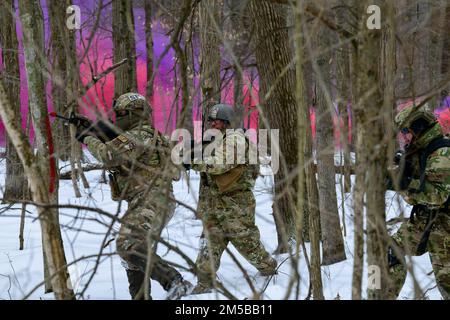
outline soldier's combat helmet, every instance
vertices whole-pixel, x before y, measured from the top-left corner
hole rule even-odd
[[[208,120],[210,121],[217,120],[221,120],[230,123],[233,121],[234,117],[234,111],[232,106],[231,105],[223,104],[217,104],[213,106],[212,106],[209,112]]]
[[[114,101],[113,106],[113,110],[116,114],[123,110],[132,111],[141,110],[145,113],[151,113],[151,109],[150,105],[145,97],[137,93],[130,92],[121,95],[118,99]]]
[[[149,122],[152,111],[150,105],[145,97],[137,93],[130,92],[121,95],[118,99],[113,102],[113,110],[116,115],[116,125],[123,130],[127,130],[142,122]]]
[[[428,104],[425,104],[417,108],[415,105],[409,106],[400,111],[396,116],[394,121],[397,129],[399,131],[406,133],[411,129],[414,131],[415,127],[419,125],[423,127],[429,127],[436,123],[437,119],[433,112],[429,107]]]

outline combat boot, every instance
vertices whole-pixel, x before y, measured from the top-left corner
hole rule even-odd
[[[126,269],[127,276],[129,284],[129,291],[131,296],[133,300],[145,300],[144,298],[144,294],[145,294],[143,285],[145,280],[145,273],[142,272],[138,270],[130,270]],[[149,283],[149,294],[150,292],[150,281]],[[149,296],[149,300],[152,300],[151,296]]]
[[[197,294],[211,293],[212,292],[212,288],[209,285],[199,282],[192,290],[190,294],[194,295]]]
[[[181,276],[179,276],[171,282],[166,299],[167,300],[178,300],[182,297],[188,295],[192,289],[193,285],[188,281],[183,279]]]

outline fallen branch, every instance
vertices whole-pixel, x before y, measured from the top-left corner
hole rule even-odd
[[[87,164],[82,166],[81,169],[84,173],[85,172],[96,170],[104,170],[105,168],[103,164],[97,163],[93,163],[95,164]],[[71,176],[72,170],[68,170],[60,173],[60,180],[70,180],[71,178]],[[76,169],[75,172],[77,171]]]

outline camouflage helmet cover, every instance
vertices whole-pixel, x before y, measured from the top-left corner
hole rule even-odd
[[[122,110],[127,110],[131,111],[141,109],[146,112],[151,112],[151,108],[146,98],[138,93],[134,93],[130,92],[131,93],[126,93],[121,95],[115,102],[113,106],[113,111],[116,112]]]
[[[231,123],[234,117],[234,111],[232,106],[231,105],[223,104],[217,104],[213,106],[212,106],[209,112],[208,120],[219,120],[226,121],[230,123]]]
[[[415,104],[407,107],[401,110],[396,116],[394,121],[396,126],[397,130],[401,130],[404,128],[410,128],[413,122],[419,119],[424,119],[430,123],[436,122],[437,120],[433,112],[429,107],[427,103],[417,108]]]

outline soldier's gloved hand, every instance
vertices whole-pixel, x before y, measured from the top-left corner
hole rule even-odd
[[[397,150],[394,155],[394,163],[395,165],[399,165],[401,161],[403,156],[404,156],[404,151],[402,150]]]
[[[183,166],[185,169],[187,171],[191,169],[191,164],[189,164],[183,163]]]
[[[92,134],[92,132],[90,130],[83,127],[77,127],[75,137],[80,143],[84,143],[84,139],[88,136],[91,136]]]

